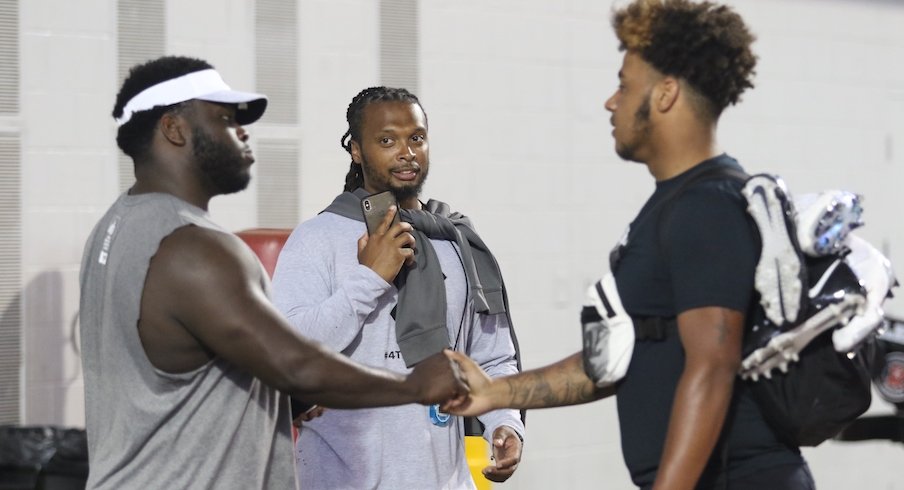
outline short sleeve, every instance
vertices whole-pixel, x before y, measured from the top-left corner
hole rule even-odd
[[[676,314],[695,308],[714,306],[746,312],[753,293],[754,274],[759,252],[759,238],[746,212],[743,197],[726,182],[713,182],[698,186],[683,193],[661,216],[662,247],[670,272]]]

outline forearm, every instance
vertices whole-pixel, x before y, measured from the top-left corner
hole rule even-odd
[[[603,389],[597,388],[584,372],[581,353],[576,353],[554,364],[541,368],[520,373],[516,375],[494,379],[490,385],[489,394],[496,408],[504,407],[518,409],[543,408],[587,403],[614,394],[614,387]]]
[[[407,384],[403,375],[358,364],[327,346],[302,336],[289,327],[276,309],[261,296],[255,301],[233,304],[234,310],[228,321],[220,324],[214,336],[212,332],[206,343],[220,356],[248,371],[268,385],[307,402],[335,408],[348,408],[402,404],[416,402],[418,394]]]
[[[406,381],[406,376],[386,370],[373,368],[356,363],[344,356],[321,350],[320,355],[313,356],[296,369],[293,381],[286,391],[295,397],[330,408],[354,408],[398,405],[418,402],[418,394]]]
[[[717,367],[695,369],[687,367],[677,386],[671,413],[663,454],[654,489],[693,489],[708,461],[719,438],[730,403],[735,372],[728,368]]]

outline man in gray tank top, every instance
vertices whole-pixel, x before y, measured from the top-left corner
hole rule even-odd
[[[89,489],[153,488],[282,489],[296,487],[287,394],[329,407],[351,408],[420,403],[457,403],[467,391],[453,363],[438,353],[406,376],[362,366],[296,334],[269,302],[267,273],[244,242],[211,221],[206,210],[211,197],[245,189],[254,160],[243,125],[255,122],[268,105],[265,96],[231,90],[213,68],[201,59],[165,57],[134,67],[119,92],[113,114],[118,124],[117,145],[134,160],[136,184],[113,204],[91,233],[82,261],[80,323],[85,382],[90,471]],[[411,250],[397,252],[395,266],[401,268]]]

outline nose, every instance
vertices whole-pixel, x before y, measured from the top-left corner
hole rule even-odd
[[[236,135],[238,139],[242,142],[247,142],[250,137],[250,135],[246,129],[242,126],[241,125],[237,125],[236,130]]]
[[[413,160],[416,155],[411,145],[405,144],[402,149],[399,156],[401,160],[409,161]]]
[[[613,112],[617,109],[616,98],[617,93],[615,93],[612,95],[606,100],[605,105],[606,110]]]

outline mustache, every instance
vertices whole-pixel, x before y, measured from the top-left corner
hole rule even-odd
[[[416,162],[411,162],[407,164],[391,168],[391,172],[414,171],[420,171],[420,165]]]

